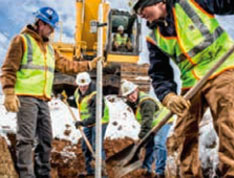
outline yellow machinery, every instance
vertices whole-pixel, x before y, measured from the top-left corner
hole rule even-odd
[[[145,90],[149,90],[149,79],[139,79],[139,75],[147,77],[147,72],[148,66],[136,65],[139,59],[140,47],[140,25],[141,25],[136,16],[132,15],[128,12],[115,9],[111,9],[109,4],[104,2],[103,7],[104,21],[107,25],[101,28],[104,28],[103,43],[104,54],[106,59],[107,63],[114,63],[120,65],[120,72],[121,78],[126,78],[136,83]],[[58,42],[54,42],[53,45],[58,51],[71,60],[81,60],[83,59],[90,60],[96,56],[97,50],[97,33],[90,33],[91,24],[98,20],[98,10],[99,4],[103,2],[100,0],[76,0],[76,19],[75,44],[70,44],[64,43],[60,41]],[[131,42],[132,46],[131,50],[124,49],[118,50],[113,50],[113,39],[119,25],[122,25],[124,28],[124,33],[127,34],[128,38]],[[68,84],[66,85],[74,84],[74,78],[64,75],[57,73],[55,80],[55,85]]]

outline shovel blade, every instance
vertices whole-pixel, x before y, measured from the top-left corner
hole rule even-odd
[[[142,161],[140,160],[138,160],[126,166],[122,167],[117,167],[119,168],[115,170],[115,177],[113,178],[120,178],[135,170],[140,168],[142,165]]]
[[[122,150],[109,157],[106,161],[108,165],[109,164],[115,162],[119,163],[118,164],[118,165],[122,165],[122,161],[126,160],[128,156],[132,151],[135,145],[136,144],[131,144]]]

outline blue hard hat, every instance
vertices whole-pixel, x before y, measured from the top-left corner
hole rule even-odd
[[[55,28],[57,25],[59,21],[59,17],[57,12],[53,9],[49,7],[44,7],[40,8],[37,12],[33,13],[35,17],[50,25],[51,27]]]

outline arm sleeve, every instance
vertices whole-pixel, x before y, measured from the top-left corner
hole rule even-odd
[[[232,0],[195,0],[203,9],[212,14],[222,15],[226,15],[230,14],[228,15],[234,14],[234,1]]]
[[[154,102],[150,100],[147,100],[143,102],[140,107],[140,112],[142,117],[141,130],[140,128],[139,138],[143,138],[150,130],[151,129],[154,116],[155,111],[157,111],[159,109],[155,102]]]
[[[24,42],[21,36],[17,35],[19,36],[14,37],[12,41],[11,42],[1,69],[2,70],[1,81],[3,92],[4,94],[4,90],[12,89],[13,91],[16,81],[16,74],[20,67],[21,61],[23,57],[24,51]]]
[[[63,73],[70,74],[76,74],[80,72],[88,71],[89,69],[89,61],[75,61],[69,60],[62,56],[59,52],[55,50],[55,66],[56,70],[57,70]]]
[[[177,93],[176,91],[177,89],[177,85],[175,81],[174,80],[174,73],[172,68],[170,64],[169,57],[168,57],[162,52],[158,49],[158,47],[149,42],[147,42],[148,47],[150,54],[149,58],[150,60],[149,76],[151,77],[152,81],[152,85],[154,89],[154,91],[160,101],[164,100],[163,99],[168,93],[172,92]]]

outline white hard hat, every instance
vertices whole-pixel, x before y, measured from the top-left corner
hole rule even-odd
[[[123,25],[119,25],[118,27],[118,31],[121,31],[119,30],[123,31],[124,30],[124,26]]]
[[[129,81],[125,80],[124,80],[122,81],[121,82],[121,92],[122,96],[126,97],[128,95],[135,91],[138,87],[137,85]]]
[[[91,79],[89,74],[86,72],[81,72],[83,73],[79,73],[76,78],[76,82],[78,86],[82,86],[89,85],[91,83]]]

